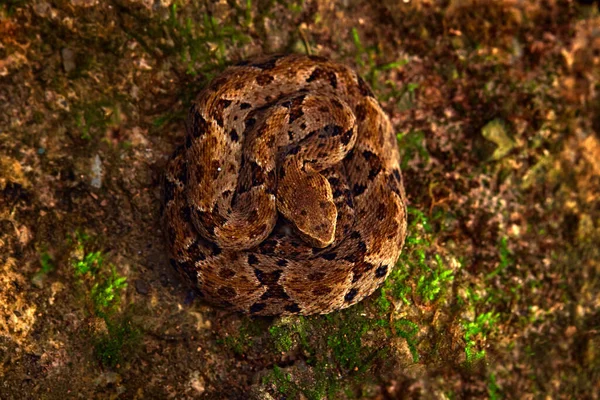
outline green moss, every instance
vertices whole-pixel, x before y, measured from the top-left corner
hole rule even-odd
[[[409,298],[417,296],[424,302],[430,303],[439,300],[444,294],[445,290],[454,279],[454,274],[453,270],[445,266],[443,259],[439,254],[430,254],[430,249],[435,237],[431,223],[422,211],[409,206],[408,210],[409,218],[408,236],[405,241],[405,246],[397,264],[382,287],[379,296],[376,301],[376,305],[381,312],[389,312],[392,302],[401,301],[407,305],[411,304]],[[444,215],[437,215],[438,220]]]
[[[71,262],[74,273],[84,291],[85,302],[89,304],[91,312],[94,316],[105,321],[106,332],[94,337],[96,355],[102,364],[113,368],[124,359],[124,353],[133,349],[139,338],[139,331],[132,325],[131,321],[118,313],[122,291],[127,287],[127,278],[118,274],[114,265],[105,263],[105,255],[100,251],[90,251],[93,241],[89,236],[81,231],[77,231],[70,239],[74,247],[74,255]]]
[[[498,250],[499,264],[497,268],[486,276],[486,279],[490,279],[497,275],[501,274],[506,268],[514,264],[514,260],[513,256],[508,247],[508,238],[505,236],[501,238],[501,239],[498,245]]]
[[[40,255],[40,263],[41,267],[40,268],[39,273],[46,274],[47,274],[54,270],[55,268],[52,257],[45,251]]]
[[[73,262],[73,267],[76,275],[84,275],[88,273],[95,276],[98,272],[103,264],[104,260],[104,255],[99,251],[84,254],[81,259],[75,259]]]
[[[466,360],[467,365],[484,358],[486,353],[485,350],[479,350],[478,342],[484,341],[493,330],[495,324],[499,318],[499,314],[491,311],[477,315],[474,321],[463,321]]]
[[[246,352],[249,347],[250,343],[250,339],[246,332],[240,332],[240,334],[235,336],[226,336],[222,338],[217,339],[217,343],[224,346],[232,351],[238,355],[242,355]]]
[[[500,389],[496,382],[496,379],[495,374],[491,373],[489,376],[487,385],[488,395],[490,400],[499,400],[503,398],[501,394]]]
[[[405,170],[408,166],[408,163],[418,155],[422,163],[428,163],[430,156],[425,144],[425,134],[421,131],[411,131],[404,133],[398,133],[397,138],[401,156],[401,169]]]
[[[178,120],[182,120],[184,119],[186,114],[182,111],[179,112],[166,114],[161,116],[154,119],[152,123],[155,128],[159,128],[165,125],[170,122]]]
[[[277,366],[273,366],[272,375],[277,385],[278,391],[283,394],[287,394],[292,396],[296,395],[298,390],[296,386],[291,381],[291,375],[284,372]]]
[[[250,38],[239,30],[239,21],[220,21],[206,13],[201,14],[201,20],[197,22],[188,17],[182,22],[179,17],[177,4],[175,2],[170,8],[169,19],[163,24],[175,44],[174,49],[179,55],[180,59],[186,66],[187,73],[193,75],[201,73],[209,78],[225,66],[228,50],[249,42]],[[244,18],[249,18],[248,12],[240,13]],[[251,7],[249,1],[246,6]]]
[[[263,385],[272,384],[280,394],[290,398],[298,398],[300,394],[310,400],[321,400],[325,398],[334,399],[338,397],[337,395],[340,391],[341,387],[339,383],[330,372],[329,366],[324,362],[319,362],[310,370],[303,374],[295,374],[287,373],[278,366],[274,366],[270,373],[263,377],[262,381]]]
[[[40,255],[40,268],[33,276],[31,280],[33,284],[40,288],[43,286],[43,282],[46,276],[55,269],[54,261],[45,249]]]
[[[80,129],[80,138],[89,140],[98,132],[103,133],[107,127],[119,124],[122,118],[121,113],[120,106],[117,100],[108,98],[100,100],[86,103],[78,104],[74,106],[74,111],[75,125]]]
[[[380,63],[377,61],[382,52],[380,48],[376,46],[364,46],[361,40],[357,27],[351,28],[351,36],[356,49],[355,60],[356,64],[362,69],[366,69],[365,78],[370,84],[373,90],[379,91],[379,77],[382,72],[399,69],[405,66],[410,61],[407,59],[401,59],[386,63]],[[381,99],[386,100],[393,96],[399,101],[403,94],[407,91],[413,92],[418,86],[417,84],[410,84],[400,91],[394,86],[392,82],[386,82],[387,90],[383,91]]]
[[[308,343],[306,328],[306,319],[303,317],[295,317],[297,318],[282,319],[277,323],[273,325],[269,328],[269,332],[273,340],[273,344],[277,352],[287,352],[291,350],[295,342],[299,341],[305,350],[309,351],[310,347]]]
[[[18,9],[23,8],[27,6],[27,1],[25,0],[5,0],[6,2],[7,3],[1,5],[0,7],[2,7],[3,11],[5,10],[7,16],[10,17],[14,15]]]
[[[419,362],[419,355],[417,350],[417,346],[416,339],[419,329],[418,325],[413,322],[406,319],[402,319],[400,320],[394,321],[394,329],[396,335],[405,339],[410,350],[414,362]]]
[[[141,337],[140,331],[133,325],[129,319],[125,318],[115,318],[113,319],[105,319],[107,330],[105,334],[100,335],[95,338],[95,353],[102,364],[107,366],[114,367],[119,365],[126,357],[125,355],[135,349]]]
[[[106,274],[97,282],[91,287],[90,295],[95,307],[96,314],[102,316],[110,314],[118,305],[120,297],[120,292],[127,287],[126,277],[119,276],[116,272],[115,267],[112,265],[110,266],[111,272]]]
[[[417,291],[422,298],[428,302],[432,302],[438,298],[443,292],[443,288],[447,287],[454,279],[453,271],[444,267],[443,261],[439,255],[435,253],[434,257],[437,264],[437,268],[431,268],[427,266],[425,274],[420,276],[417,285]]]
[[[254,321],[248,318],[244,318],[240,327],[236,335],[227,335],[217,339],[217,344],[222,345],[238,355],[244,355],[252,345],[255,338],[261,336],[264,331],[264,321],[258,320]]]
[[[338,331],[327,337],[327,345],[332,351],[335,359],[340,366],[346,370],[352,370],[356,368],[362,371],[369,366],[365,363],[365,350],[362,346],[362,336],[368,331],[370,327],[367,321],[361,321],[356,318],[351,318],[348,320],[341,320]]]

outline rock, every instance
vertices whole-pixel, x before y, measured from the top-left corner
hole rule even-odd
[[[102,184],[103,171],[102,162],[98,154],[92,159],[91,172],[91,180],[90,185],[97,189],[101,188]]]
[[[508,130],[505,123],[500,119],[495,119],[486,124],[482,129],[482,136],[486,139],[496,144],[496,148],[490,158],[492,160],[499,160],[508,154],[514,147],[515,143],[508,134]]]
[[[64,48],[61,50],[61,54],[63,63],[63,67],[66,73],[70,73],[76,69],[75,57],[75,53],[72,49],[68,48]]]
[[[149,293],[149,287],[147,283],[144,280],[138,279],[134,282],[136,290],[139,294],[146,295]]]

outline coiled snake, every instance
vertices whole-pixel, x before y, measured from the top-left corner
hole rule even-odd
[[[366,83],[350,68],[317,56],[289,55],[263,57],[229,67],[200,93],[189,112],[185,144],[177,148],[167,164],[163,192],[162,215],[172,265],[192,282],[207,301],[256,315],[309,314],[326,313],[352,305],[369,295],[383,283],[399,257],[406,234],[406,204],[396,139],[391,124]]]

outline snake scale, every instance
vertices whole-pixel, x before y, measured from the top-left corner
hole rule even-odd
[[[177,148],[167,163],[162,195],[162,219],[172,266],[193,283],[205,301],[255,315],[324,314],[353,305],[369,295],[383,283],[399,257],[406,234],[406,203],[396,140],[391,124],[366,82],[352,69],[319,56],[279,55],[262,57],[232,65],[209,84],[197,97],[188,114],[185,143]]]

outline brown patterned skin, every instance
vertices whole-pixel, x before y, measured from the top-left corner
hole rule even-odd
[[[192,282],[208,302],[255,315],[324,314],[353,305],[376,290],[385,280],[399,257],[406,234],[406,204],[396,140],[391,124],[366,83],[351,69],[321,57],[298,55],[265,57],[240,63],[228,69],[199,94],[189,113],[185,144],[179,147],[168,162],[163,193],[163,219],[172,265]]]

